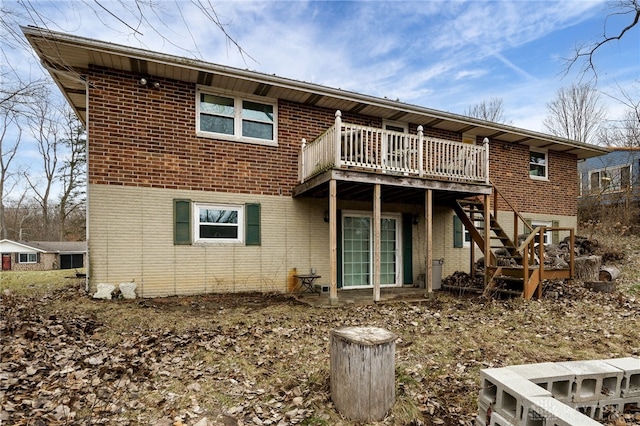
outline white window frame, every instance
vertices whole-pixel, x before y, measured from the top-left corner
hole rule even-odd
[[[196,132],[197,136],[212,138],[259,145],[278,146],[278,117],[277,100],[270,98],[256,97],[230,92],[209,90],[203,87],[198,87],[196,91]],[[200,130],[201,109],[200,102],[201,94],[204,94],[234,99],[234,134],[232,135]],[[273,122],[271,123],[273,127],[273,138],[272,140],[242,136],[242,127],[243,119],[242,115],[243,107],[243,101],[249,101],[271,106],[273,109]]]
[[[633,185],[633,168],[631,163],[626,164],[622,164],[610,167],[590,170],[588,173],[588,181],[590,194],[596,191],[599,193],[607,193],[620,192],[632,187]],[[621,179],[622,176],[621,171],[624,167],[629,169],[629,178],[628,187],[623,187]],[[592,188],[592,175],[597,173],[600,175],[598,178],[598,188]],[[608,187],[603,189],[602,181],[606,179],[607,177],[612,184]],[[608,176],[602,177],[603,172]]]
[[[38,259],[37,253],[18,253],[18,263],[23,264],[33,264],[37,263],[37,257]],[[23,255],[27,256],[27,260],[26,261],[22,261],[22,259],[21,259]]]
[[[531,220],[531,227],[535,229],[537,227],[552,227],[553,225],[553,221],[552,221]],[[543,244],[546,245],[551,244],[553,241],[553,233],[551,230],[547,229],[543,237]]]
[[[537,163],[531,163],[530,156],[529,157],[529,166],[530,164],[529,176],[531,179],[538,180],[548,180],[549,172],[549,159],[548,150],[540,149],[530,148],[530,153],[533,152],[541,154],[544,154],[545,158],[545,162],[544,167],[545,175],[543,176],[531,175],[531,165]]]
[[[467,228],[466,228],[463,223],[462,227],[463,229],[463,248],[467,248],[471,247],[472,239],[471,234]],[[474,224],[475,228],[479,230],[479,229],[484,227],[484,219],[474,219]]]
[[[228,204],[200,203],[193,203],[193,221],[192,230],[195,243],[222,243],[226,244],[235,243],[244,243],[245,225],[244,205]],[[232,226],[237,227],[237,238],[204,238],[200,237],[200,209],[202,208],[221,210],[232,210],[237,211],[237,224],[231,225],[222,225],[225,226]]]

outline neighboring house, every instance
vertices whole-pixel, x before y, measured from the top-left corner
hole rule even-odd
[[[37,271],[63,269],[83,268],[85,263],[87,248],[86,242],[35,242],[15,241],[4,239],[0,241],[0,252],[2,260],[2,271]]]
[[[482,251],[492,251],[490,240],[461,205],[467,197],[477,197],[479,215],[494,213],[508,234],[523,232],[526,223],[536,221],[563,227],[576,227],[577,161],[605,153],[603,148],[514,127],[310,83],[178,57],[25,26],[24,34],[88,130],[88,193],[89,289],[94,292],[98,283],[136,282],[141,297],[239,291],[288,292],[296,285],[296,275],[315,270],[321,277],[315,282],[330,288],[330,299],[338,299],[338,289],[372,288],[376,300],[381,286],[413,285],[419,275],[426,274],[427,288],[432,287],[432,266],[437,259],[444,259],[443,274],[469,269],[473,245],[464,245],[464,226]]]
[[[581,201],[587,203],[606,204],[604,205],[636,202],[640,202],[640,147],[610,147],[611,152],[599,157],[587,159],[578,163],[579,179],[579,196]]]

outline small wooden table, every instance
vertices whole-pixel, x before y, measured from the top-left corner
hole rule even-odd
[[[300,280],[303,291],[308,291],[313,293],[317,292],[318,294],[322,293],[320,289],[316,290],[314,286],[314,281],[322,276],[318,275],[312,274],[304,274],[302,275],[296,275],[294,276]]]

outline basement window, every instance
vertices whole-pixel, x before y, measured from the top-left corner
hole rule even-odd
[[[241,231],[243,224],[243,207],[230,205],[210,205],[196,204],[194,210],[194,233],[196,242],[212,241],[219,242],[243,242],[243,236]]]
[[[277,106],[275,102],[262,99],[249,98],[226,94],[216,94],[197,90],[197,135],[205,137],[214,137],[219,139],[258,144],[277,146]]]

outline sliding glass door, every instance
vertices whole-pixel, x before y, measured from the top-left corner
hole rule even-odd
[[[373,286],[373,235],[371,213],[344,213],[342,223],[342,236],[343,288],[364,288]],[[381,285],[393,286],[401,284],[400,265],[400,246],[399,235],[400,217],[393,215],[383,215],[381,221],[380,261],[381,260],[380,275]]]

